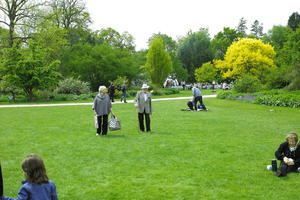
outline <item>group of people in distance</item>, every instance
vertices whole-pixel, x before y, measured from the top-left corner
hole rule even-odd
[[[0,197],[1,200],[58,200],[58,196],[56,192],[56,184],[48,178],[43,160],[37,154],[30,154],[22,161],[21,165],[25,178],[19,191],[16,199],[5,196]],[[300,145],[297,133],[295,132],[291,132],[285,137],[285,142],[281,143],[275,153],[275,157],[281,162],[276,172],[276,176],[281,177],[285,176],[290,172],[300,172]],[[93,109],[97,117],[99,127],[97,130],[97,135],[107,135],[108,116],[112,111],[112,105],[106,86],[99,86],[99,93],[94,100]],[[150,117],[152,110],[151,94],[148,90],[148,84],[142,84],[141,91],[137,92],[135,100],[135,106],[138,112],[139,127],[141,132],[147,131],[147,132],[151,131],[150,124]],[[206,108],[203,103],[200,90],[195,87],[192,88],[195,104],[196,106],[198,100],[205,110]],[[267,168],[274,171],[271,165],[268,165]],[[146,122],[146,130],[144,124],[144,117]]]

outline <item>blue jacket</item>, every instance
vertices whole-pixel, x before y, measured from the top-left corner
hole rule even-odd
[[[48,183],[39,184],[35,184],[25,181],[23,181],[22,184],[23,184],[21,188],[19,190],[18,195],[16,199],[14,199],[10,197],[3,196],[3,200],[58,200],[58,198],[56,192],[56,187],[53,181],[48,181]]]

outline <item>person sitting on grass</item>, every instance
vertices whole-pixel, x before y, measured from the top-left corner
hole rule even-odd
[[[23,184],[19,190],[18,195],[16,199],[10,198],[12,197],[2,196],[3,200],[58,200],[55,183],[49,180],[47,175],[46,173],[46,169],[43,161],[38,155],[34,154],[29,154],[23,161],[21,165],[22,169],[23,169],[26,180],[21,183]]]
[[[276,158],[281,161],[281,162],[276,174],[278,177],[282,177],[287,175],[287,173],[292,172],[299,172],[300,170],[300,146],[297,133],[293,132],[292,132],[287,135],[285,139],[286,141],[280,145],[276,152],[275,153]]]

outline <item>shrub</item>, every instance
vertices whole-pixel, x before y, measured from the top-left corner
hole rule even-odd
[[[261,88],[262,90],[262,85],[258,79],[259,78],[257,78],[253,76],[247,75],[243,77],[235,84],[233,89],[237,92],[242,93],[253,93],[259,91]]]
[[[256,101],[256,103],[273,106],[277,106],[294,107],[300,107],[300,95],[292,94],[287,94],[287,93],[285,94],[275,95],[271,95],[257,96]]]
[[[71,78],[67,78],[67,79],[60,81],[56,90],[55,91],[56,93],[61,94],[77,94],[75,95],[85,94],[90,92],[89,85],[87,82],[85,82]]]

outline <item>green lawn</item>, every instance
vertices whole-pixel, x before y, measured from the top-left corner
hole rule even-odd
[[[133,104],[117,104],[113,105],[114,112],[122,122],[122,131],[109,132],[107,137],[96,137],[93,125],[93,115],[90,106],[43,107],[27,108],[0,108],[0,155],[4,176],[6,195],[15,197],[20,186],[20,181],[24,178],[19,164],[28,153],[35,153],[41,155],[45,162],[50,179],[56,182],[59,200],[77,200],[81,199],[98,200],[132,200],[199,199],[260,199],[264,200],[273,199],[298,199],[298,189],[300,185],[300,174],[290,174],[286,177],[280,178],[273,176],[271,172],[266,170],[266,165],[270,163],[275,150],[289,131],[293,130],[300,133],[300,114],[299,109],[264,106],[237,101],[213,99],[204,99],[209,112],[184,112],[179,110],[186,107],[186,100],[153,102],[155,111],[152,117],[152,134],[144,134],[137,132],[137,118]]]

